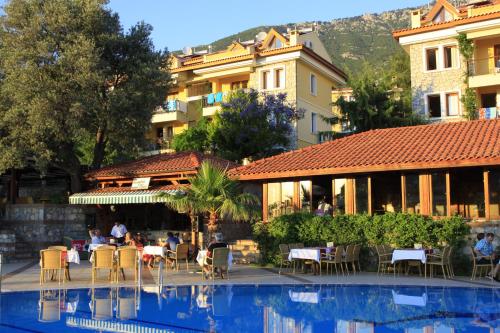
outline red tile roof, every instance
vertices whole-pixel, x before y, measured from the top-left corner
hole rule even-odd
[[[86,174],[86,179],[119,178],[129,178],[153,175],[165,175],[183,172],[191,172],[196,171],[201,165],[203,161],[207,160],[220,167],[230,169],[239,166],[232,162],[209,155],[205,155],[197,152],[182,152],[171,154],[162,154],[151,156],[128,162],[117,164],[92,171]]]
[[[361,133],[324,143],[285,153],[257,161],[231,170],[230,175],[241,180],[251,180],[334,174],[360,173],[382,171],[409,170],[458,167],[463,166],[500,165],[500,119],[457,122],[373,130]]]

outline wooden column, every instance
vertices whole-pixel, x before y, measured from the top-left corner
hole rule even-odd
[[[355,212],[355,192],[354,179],[350,178],[346,179],[345,200],[346,210],[346,214],[354,214]]]
[[[490,206],[490,201],[489,182],[489,171],[484,169],[483,174],[484,196],[485,202],[485,219],[490,221],[491,217]]]
[[[406,204],[407,206],[406,199],[406,178],[404,174],[401,174],[401,196],[402,194],[401,201],[402,199],[401,204],[402,212],[405,213],[406,213],[407,209]]]
[[[293,197],[292,202],[294,211],[298,211],[303,207],[301,207],[300,188],[300,182],[298,181],[294,181],[294,186]]]
[[[367,204],[368,214],[371,215],[372,215],[372,187],[371,176],[368,176],[367,179],[367,190],[368,194],[367,199]]]
[[[426,174],[420,174],[419,177],[419,183],[420,191],[419,189],[420,199],[420,207],[421,205],[420,213],[423,215],[432,215],[432,197],[431,190],[430,175]]]
[[[263,183],[262,196],[262,218],[264,222],[267,222],[268,220],[268,183]]]
[[[450,174],[448,170],[446,173],[446,212],[446,216],[451,216],[451,193]]]

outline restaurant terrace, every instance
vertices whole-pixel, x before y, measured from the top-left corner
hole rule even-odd
[[[299,210],[314,211],[321,200],[326,200],[333,205],[335,213],[357,213],[380,214],[386,212],[408,212],[439,217],[458,214],[475,221],[485,221],[500,220],[500,119],[435,124],[407,127],[372,130],[267,158],[230,170],[230,175],[244,182],[255,182],[262,185],[263,220],[268,220],[273,217]]]

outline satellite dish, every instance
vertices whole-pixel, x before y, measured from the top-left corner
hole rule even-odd
[[[267,37],[267,33],[263,31],[261,32],[259,32],[256,36],[256,40],[257,42],[261,42]]]
[[[186,45],[183,49],[183,54],[186,55],[192,55],[193,51],[191,47],[187,46]]]

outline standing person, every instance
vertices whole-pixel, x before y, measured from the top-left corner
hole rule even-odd
[[[122,244],[124,242],[127,231],[126,227],[121,222],[117,221],[116,221],[111,231],[111,235],[115,238],[118,244]]]
[[[493,260],[495,260],[495,255],[493,245],[492,243],[494,238],[494,234],[490,232],[486,234],[485,238],[484,238],[480,240],[479,241],[474,248],[474,250],[478,257],[480,258],[478,262],[480,264],[487,264],[491,262]]]

